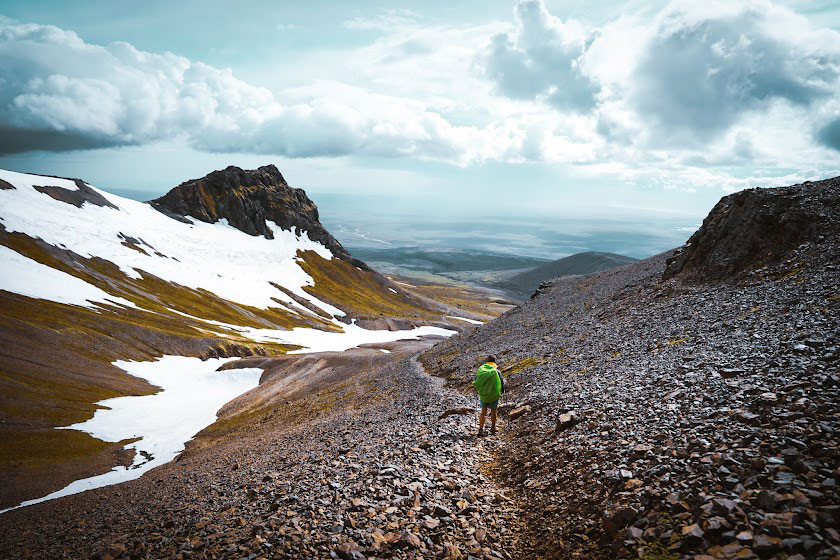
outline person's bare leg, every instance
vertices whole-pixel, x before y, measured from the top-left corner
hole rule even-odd
[[[483,434],[483,426],[484,426],[487,409],[486,407],[482,407],[480,414],[479,421],[479,434]]]
[[[495,434],[496,432],[497,409],[492,409],[491,412],[491,433]]]

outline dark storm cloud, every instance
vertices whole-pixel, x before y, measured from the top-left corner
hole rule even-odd
[[[818,141],[827,147],[840,151],[840,116],[830,121],[819,129],[816,136]]]

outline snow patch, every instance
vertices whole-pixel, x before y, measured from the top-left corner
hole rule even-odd
[[[439,336],[446,337],[454,335],[457,331],[430,326],[420,326],[412,329],[392,331],[386,330],[370,330],[357,326],[354,321],[350,324],[345,324],[333,319],[333,324],[340,327],[342,331],[324,331],[310,328],[298,327],[288,330],[247,327],[181,314],[236,333],[259,343],[279,343],[303,347],[287,353],[294,354],[343,351],[366,344],[373,344],[406,340],[416,340],[423,336]]]
[[[451,316],[447,315],[447,318],[449,318],[466,322],[472,324],[479,325],[484,324],[484,322],[463,317],[455,316]]]
[[[76,277],[45,265],[18,253],[5,246],[0,246],[0,260],[3,264],[3,273],[0,277],[0,289],[33,298],[49,300],[59,303],[95,308],[94,302],[108,303],[130,307],[137,307],[130,301],[110,294]]]
[[[411,329],[394,331],[384,330],[368,330],[356,325],[355,320],[349,325],[333,319],[332,323],[342,329],[342,331],[325,331],[303,327],[298,327],[288,330],[249,327],[196,317],[179,311],[170,309],[177,314],[218,327],[222,328],[259,343],[280,343],[304,347],[287,353],[295,354],[319,352],[342,351],[365,344],[372,344],[405,340],[416,340],[423,336],[439,336],[446,337],[454,335],[457,331],[430,326],[422,326]],[[227,335],[214,329],[214,334]]]
[[[197,358],[177,356],[164,356],[157,360],[141,362],[115,361],[114,365],[161,388],[161,392],[145,396],[130,396],[107,399],[96,404],[109,408],[97,409],[92,419],[63,428],[80,430],[100,439],[113,442],[137,437],[141,439],[124,447],[136,451],[134,462],[130,467],[116,467],[107,473],[75,481],[64,488],[41,498],[27,501],[17,506],[0,511],[0,513],[14,509],[92,489],[136,479],[149,470],[172,460],[184,449],[184,444],[198,432],[216,420],[216,411],[235,397],[257,386],[263,371],[258,368],[245,368],[222,371],[215,371],[223,364],[240,358],[220,358],[203,361]]]

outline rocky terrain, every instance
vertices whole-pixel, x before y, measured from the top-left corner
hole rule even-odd
[[[327,395],[340,388],[336,384],[303,407],[304,418],[296,416],[299,388],[283,394],[293,400],[277,408],[269,422],[250,422],[211,440],[204,434],[180,460],[160,467],[139,480],[24,508],[0,515],[0,557],[33,558],[361,558],[374,557],[415,558],[515,558],[521,529],[518,505],[484,472],[494,450],[505,444],[495,440],[475,440],[472,419],[457,414],[438,422],[438,415],[449,408],[467,406],[472,400],[443,388],[440,380],[425,374],[412,356],[423,346],[412,345],[391,356],[369,351],[349,352],[365,369],[344,380],[375,397],[361,407],[359,399],[331,401]],[[330,410],[311,416],[323,399],[330,402]]]
[[[490,299],[453,288],[441,294],[449,303],[409,291],[352,258],[318,221],[318,210],[302,190],[289,187],[275,166],[266,166],[253,171],[230,167],[176,187],[152,206],[101,191],[83,181],[0,170],[0,260],[4,273],[0,278],[0,480],[0,509],[50,494],[77,480],[107,472],[115,465],[131,463],[131,454],[122,449],[126,442],[105,442],[80,431],[54,429],[90,420],[102,399],[154,394],[158,388],[114,365],[118,360],[151,361],[163,355],[207,357],[274,355],[301,348],[326,333],[348,334],[344,323],[381,331],[408,330],[427,324],[458,330],[469,323],[446,315],[464,316],[459,306],[470,305],[467,316],[486,321],[502,311]],[[295,327],[302,339],[283,341]]]
[[[562,279],[543,289],[532,301],[469,333],[438,345],[421,358],[428,368],[448,376],[450,386],[467,391],[473,367],[490,352],[508,373],[508,402],[516,403],[520,417],[506,423],[503,439],[511,445],[496,457],[495,474],[512,488],[520,503],[528,503],[525,519],[534,556],[564,558],[832,558],[840,554],[838,482],[840,478],[840,347],[838,341],[840,180],[833,180],[775,191],[753,190],[723,200],[682,253],[693,254],[691,267],[681,273],[665,266],[675,258],[668,253],[631,265],[586,277]],[[765,234],[764,213],[775,213],[777,197],[796,199],[798,210],[778,226],[782,231],[815,231],[817,236],[791,244],[780,254],[779,236]],[[741,267],[723,283],[714,265],[707,276],[701,272],[718,261],[732,242],[772,258],[744,258],[735,250],[729,262]],[[734,197],[744,207],[765,210],[724,217]]]
[[[202,432],[181,457],[137,480],[0,514],[0,557],[103,558],[623,558],[707,560],[721,558],[831,559],[840,555],[840,494],[840,346],[837,341],[840,294],[840,181],[836,179],[776,191],[748,190],[734,207],[764,209],[739,215],[730,203],[718,205],[687,247],[593,275],[562,278],[543,286],[532,300],[492,321],[444,341],[391,345],[391,354],[362,349],[343,354],[250,358],[249,364],[265,369],[260,386],[221,409],[219,422]],[[469,382],[487,353],[496,355],[509,390],[502,398],[500,434],[477,439],[475,397]],[[760,224],[766,212],[774,212],[776,195],[795,200],[797,211],[784,212],[783,230],[811,229],[808,237],[769,236]],[[702,273],[728,254],[739,256],[724,273]],[[732,242],[765,256],[725,251]]]

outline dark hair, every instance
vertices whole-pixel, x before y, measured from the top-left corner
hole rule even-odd
[[[494,356],[491,355],[486,358],[486,362],[491,362],[495,363],[496,360]]]

